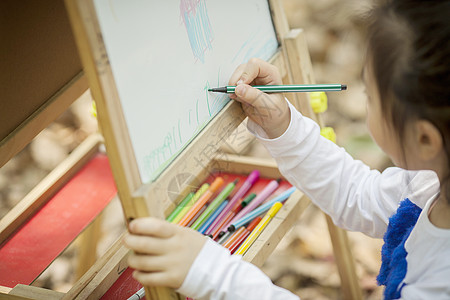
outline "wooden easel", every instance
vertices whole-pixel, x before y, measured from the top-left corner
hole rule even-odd
[[[142,184],[138,171],[115,85],[91,0],[65,0],[88,81],[98,108],[98,116],[126,220],[134,218],[149,216],[165,217],[174,207],[173,200],[168,198],[166,191],[172,179],[183,170],[188,169],[200,181],[206,178],[209,173],[216,170],[247,174],[254,169],[259,169],[263,177],[276,178],[281,176],[274,162],[248,157],[241,157],[220,152],[219,145],[225,141],[242,121],[244,116],[240,106],[234,102],[229,103],[221,112],[153,184]],[[314,82],[304,36],[301,31],[289,29],[281,1],[271,0],[270,3],[281,49],[270,61],[280,69],[284,82],[309,83]],[[45,292],[45,297],[51,297],[55,299],[96,299],[101,297],[111,286],[126,268],[126,258],[129,252],[118,240],[73,287],[67,294],[63,295],[57,293]],[[244,259],[261,266],[287,231],[294,223],[310,202],[301,192],[295,192],[277,216],[245,255]],[[344,295],[346,299],[361,299],[361,292],[358,286],[345,232],[338,230],[329,222],[330,231],[341,276]],[[147,299],[182,299],[173,290],[162,288],[146,288]],[[307,94],[298,94],[292,101],[305,115],[313,117]],[[40,299],[35,292],[36,288],[21,286],[16,290],[22,290],[23,297],[8,295],[12,299]],[[206,155],[202,150],[209,145],[216,145],[214,149],[215,155]],[[188,189],[187,185],[179,192],[182,196]]]

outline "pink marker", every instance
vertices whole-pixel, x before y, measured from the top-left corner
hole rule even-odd
[[[205,235],[208,235],[212,233],[225,217],[229,211],[233,210],[232,209],[235,205],[247,192],[258,179],[259,179],[260,173],[258,170],[253,170],[249,175],[246,180],[235,194],[228,204],[211,225],[207,231],[206,230]]]
[[[276,179],[278,180],[273,180],[266,186],[262,192],[257,195],[257,197],[241,210],[224,228],[228,228],[233,222],[240,219],[259,205],[273,193],[278,187],[281,180],[282,179]]]

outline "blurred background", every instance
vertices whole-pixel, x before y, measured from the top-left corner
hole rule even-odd
[[[391,165],[390,161],[372,141],[365,125],[366,101],[361,75],[364,59],[365,17],[372,4],[373,0],[284,0],[291,28],[304,28],[317,83],[340,83],[349,85],[346,92],[328,94],[329,109],[324,116],[325,123],[335,129],[337,136],[337,143],[358,159],[380,171]],[[341,299],[339,277],[333,258],[332,249],[324,216],[316,207],[310,205],[296,225],[282,241],[263,267],[263,271],[270,276],[274,283],[290,290],[304,299]],[[90,93],[86,92],[67,112],[35,138],[30,145],[0,169],[0,217],[2,217],[16,204],[81,142],[90,134],[97,131],[97,122],[90,112],[92,104]],[[380,264],[380,252],[382,241],[369,238],[361,234],[349,232],[349,236],[357,266],[357,273],[364,291],[365,299],[381,299],[382,288],[378,287],[375,280]],[[77,278],[76,271],[77,244],[75,241],[40,277],[34,284],[64,292],[70,288]],[[119,202],[115,201],[106,210],[102,219],[102,239],[97,254],[102,254],[124,229],[123,217]],[[256,144],[251,147],[252,154],[264,156],[268,154]]]

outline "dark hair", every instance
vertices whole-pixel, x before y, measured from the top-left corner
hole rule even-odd
[[[388,122],[397,133],[401,142],[409,121],[416,120],[426,120],[432,123],[440,132],[447,157],[447,173],[450,169],[450,74],[450,1],[444,0],[394,0],[388,1],[372,11],[368,42],[368,56],[381,101],[382,112]],[[446,187],[447,200],[450,201],[450,173],[446,175],[441,185]]]

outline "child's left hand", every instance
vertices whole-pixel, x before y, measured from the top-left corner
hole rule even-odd
[[[153,286],[163,286],[176,289],[180,288],[192,264],[208,238],[191,229],[172,224],[166,221],[154,218],[140,218],[132,221],[129,226],[130,235],[125,238],[125,245],[129,248],[134,251],[128,258],[128,265],[136,270],[133,274],[134,278],[144,285]]]

